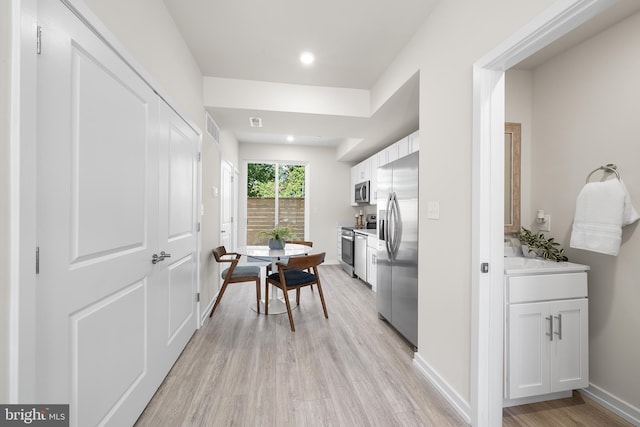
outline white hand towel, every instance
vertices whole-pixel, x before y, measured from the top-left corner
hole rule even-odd
[[[622,227],[637,221],[640,217],[632,205],[627,189],[621,180],[614,179],[609,181],[588,183],[584,186],[577,198],[575,214],[570,243],[570,247],[616,256],[618,255],[621,242]]]

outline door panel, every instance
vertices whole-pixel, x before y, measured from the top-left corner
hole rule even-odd
[[[552,366],[551,378],[553,391],[569,390],[583,388],[588,386],[588,299],[583,299],[556,301],[551,303],[551,311],[554,315],[554,338],[553,357],[555,362]]]
[[[148,369],[147,355],[149,351],[145,337],[147,326],[145,311],[139,309],[145,305],[147,289],[145,281],[132,284],[116,294],[93,304],[80,312],[71,316],[71,345],[77,358],[76,369],[72,374],[72,394],[77,402],[78,420],[82,420],[83,425],[96,425],[107,416],[110,411],[121,406],[128,395],[135,392],[140,382],[145,380]],[[95,388],[100,385],[100,399],[95,399]],[[131,315],[120,316],[123,312]]]
[[[80,261],[140,248],[144,245],[145,205],[145,191],[146,147],[147,130],[147,103],[143,94],[135,93],[138,89],[114,75],[96,58],[92,57],[77,44],[71,43],[71,92],[70,96],[71,140],[71,176],[73,261]]]
[[[59,2],[40,1],[39,20],[43,30],[43,50],[38,59],[37,238],[40,249],[40,273],[37,277],[36,401],[70,404],[71,425],[90,425],[114,422],[120,414],[139,413],[154,392],[156,384],[149,375],[149,350],[152,345],[148,315],[149,284],[152,276],[151,249],[157,246],[157,217],[147,215],[157,211],[157,106],[155,94]]]
[[[509,306],[509,353],[508,357],[509,369],[509,398],[513,399],[523,397],[547,393],[551,391],[549,381],[549,337],[545,334],[550,330],[548,321],[549,313],[548,303],[532,303],[528,304],[514,304]]]
[[[197,191],[197,160],[199,136],[174,110],[164,102],[160,102],[159,167],[159,240],[158,249],[172,256],[157,264],[155,284],[161,296],[155,307],[160,349],[158,354],[159,376],[164,377],[196,329],[197,325],[196,304],[195,296],[197,291],[195,254],[197,246],[196,217]]]

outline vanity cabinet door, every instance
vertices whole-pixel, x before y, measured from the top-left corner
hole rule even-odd
[[[513,399],[588,387],[588,299],[574,299],[509,305],[508,316],[508,346],[507,357],[508,365],[507,374],[508,394],[507,398]]]
[[[551,311],[554,317],[554,340],[551,349],[553,362],[551,366],[551,391],[562,391],[583,388],[588,386],[588,299],[576,299],[574,300],[564,300],[551,302]]]
[[[514,304],[509,305],[508,350],[508,398],[512,399],[548,393],[550,392],[550,381],[549,342],[550,320],[549,303],[542,302],[538,303]]]

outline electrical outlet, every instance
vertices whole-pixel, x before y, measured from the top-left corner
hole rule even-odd
[[[544,215],[544,222],[540,224],[539,229],[541,231],[550,232],[551,230],[551,224],[550,226],[551,219],[551,215]]]

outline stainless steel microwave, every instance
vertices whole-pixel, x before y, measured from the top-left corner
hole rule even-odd
[[[355,202],[358,204],[370,204],[370,181],[365,181],[355,185]]]

